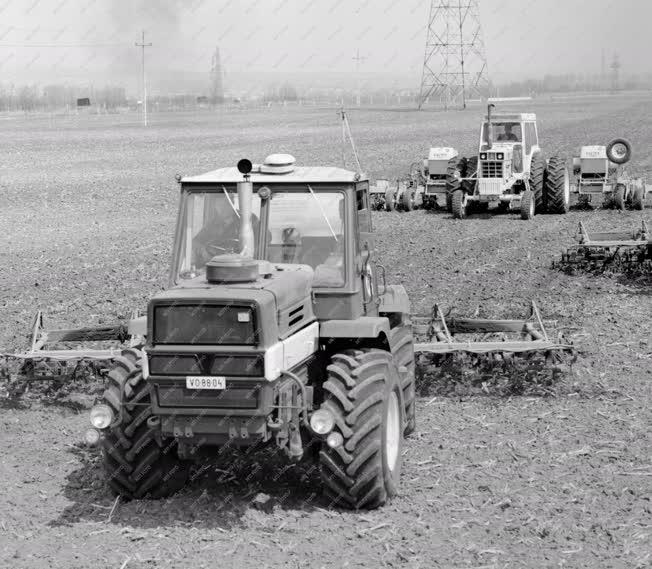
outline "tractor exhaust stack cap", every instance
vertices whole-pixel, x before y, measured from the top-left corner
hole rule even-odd
[[[243,181],[237,183],[237,188],[240,217],[239,240],[242,247],[240,253],[241,257],[253,258],[255,247],[255,240],[252,222],[252,211],[253,185],[250,179],[250,173],[253,167],[252,162],[247,159],[241,159],[237,165],[238,171],[243,174]]]

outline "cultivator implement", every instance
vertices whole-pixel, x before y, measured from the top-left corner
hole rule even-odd
[[[536,304],[532,301],[530,315],[524,319],[498,320],[471,318],[446,317],[437,304],[430,315],[413,316],[413,330],[418,341],[414,344],[418,369],[421,374],[432,374],[452,377],[457,381],[467,376],[483,385],[493,380],[523,386],[530,382],[542,384],[542,380],[547,383],[556,380],[574,360],[574,348],[558,329],[555,321],[543,321]]]
[[[30,348],[24,352],[12,353],[0,353],[0,379],[8,380],[10,386],[6,391],[12,391],[11,384],[19,385],[21,392],[27,383],[35,381],[54,381],[58,382],[78,377],[87,371],[99,372],[120,355],[126,345],[134,346],[140,341],[139,336],[133,333],[129,326],[122,324],[107,326],[46,330],[43,324],[43,314],[39,311],[33,320]],[[108,344],[120,344],[120,347],[98,348],[81,347],[80,344]]]
[[[570,273],[577,271],[595,272],[652,273],[652,236],[645,221],[642,221],[641,228],[633,231],[589,232],[581,221],[574,237],[579,242],[562,252],[561,260],[555,262],[552,266]]]

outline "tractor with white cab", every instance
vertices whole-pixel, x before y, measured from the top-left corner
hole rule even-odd
[[[486,210],[493,205],[503,211],[519,211],[522,219],[532,219],[535,215],[542,212],[564,214],[568,211],[570,202],[570,180],[564,159],[556,154],[546,160],[539,144],[536,115],[532,113],[493,113],[494,105],[490,104],[481,126],[478,155],[460,162],[460,167],[452,174],[456,180],[451,181],[452,190],[451,197],[451,210],[454,218],[464,218],[473,207]]]

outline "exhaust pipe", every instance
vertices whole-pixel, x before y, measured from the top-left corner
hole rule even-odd
[[[487,106],[487,120],[488,124],[487,125],[486,141],[489,151],[492,147],[493,141],[493,125],[491,121],[491,114],[492,110],[496,106],[492,103]]]
[[[243,174],[244,180],[237,183],[237,188],[240,217],[239,240],[242,248],[239,254],[244,257],[253,258],[255,249],[255,241],[252,220],[252,210],[253,188],[249,175],[252,169],[252,163],[247,159],[243,159],[238,162],[237,167],[239,171]]]

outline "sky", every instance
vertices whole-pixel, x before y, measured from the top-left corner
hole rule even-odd
[[[144,28],[146,32],[148,73],[152,81],[195,75],[208,77],[212,52],[219,45],[225,77],[240,75],[300,73],[355,73],[357,64],[362,73],[418,83],[422,68],[430,0],[0,0],[0,82],[31,83],[94,81],[107,83],[138,82],[141,51],[134,45]],[[479,0],[479,12],[489,72],[494,82],[537,77],[547,73],[600,72],[603,51],[608,67],[615,52],[620,56],[622,74],[652,71],[650,24],[652,20],[652,0]]]

